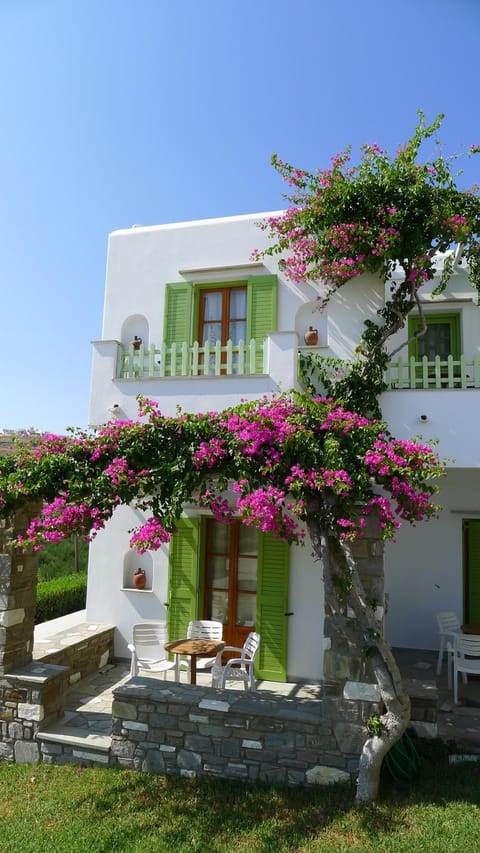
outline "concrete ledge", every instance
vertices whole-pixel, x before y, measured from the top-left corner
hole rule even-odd
[[[111,746],[111,737],[92,733],[88,729],[78,728],[73,729],[60,723],[58,723],[43,731],[37,731],[36,740],[61,744],[67,744],[85,749],[89,749],[101,752],[108,752]]]
[[[41,633],[35,635],[33,657],[34,661],[66,666],[70,669],[70,683],[77,681],[98,670],[104,666],[113,658],[114,634],[114,625],[100,624],[78,623],[80,624],[71,624],[56,633],[49,633],[46,626]]]

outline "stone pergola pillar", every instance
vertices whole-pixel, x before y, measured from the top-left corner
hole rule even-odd
[[[0,521],[0,759],[18,763],[32,763],[40,760],[40,749],[35,737],[41,727],[57,719],[63,714],[68,678],[69,667],[35,663],[32,659],[33,649],[38,559],[37,553],[23,554],[12,546],[12,540],[20,533],[25,532],[32,518],[40,512],[40,504],[31,504],[13,514],[8,520]]]
[[[22,554],[19,550],[12,547],[11,541],[26,530],[31,520],[40,511],[40,505],[32,504],[15,513],[7,520],[0,520],[0,676],[17,667],[28,663],[32,660],[38,562],[38,553]]]
[[[324,716],[330,720],[339,749],[344,754],[359,755],[367,736],[365,723],[371,715],[383,713],[380,691],[364,651],[364,640],[359,635],[357,644],[353,645],[337,633],[331,616],[327,612],[325,616],[324,675]],[[365,530],[364,538],[353,543],[352,551],[357,563],[361,580],[368,600],[377,603],[378,630],[383,634],[384,602],[384,543],[378,536],[378,529],[374,519],[370,519]]]

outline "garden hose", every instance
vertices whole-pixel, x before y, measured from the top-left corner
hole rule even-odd
[[[404,785],[413,780],[418,773],[420,765],[420,758],[416,749],[411,739],[406,732],[401,739],[395,743],[384,758],[384,765],[394,782],[400,785]]]

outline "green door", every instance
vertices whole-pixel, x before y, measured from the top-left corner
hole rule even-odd
[[[169,596],[168,618],[169,640],[186,638],[188,622],[197,618],[197,602],[199,582],[199,544],[200,518],[181,518],[178,523],[178,532],[171,538],[169,553],[169,582],[168,586]]]
[[[285,681],[287,674],[288,611],[289,567],[289,545],[270,534],[259,534],[255,606],[255,625],[248,621],[248,627],[243,629],[245,636],[250,631],[257,630],[261,636],[260,650],[257,657],[256,678],[274,681]],[[218,611],[211,612],[212,598],[209,584],[211,572],[205,564],[205,547],[206,525],[202,525],[200,519],[180,519],[177,533],[172,537],[170,548],[169,573],[169,606],[168,610],[169,636],[171,640],[185,637],[189,620],[199,618],[223,618]],[[242,600],[240,609],[245,610],[247,600],[253,596],[250,590],[243,589],[236,598]],[[240,571],[248,580],[247,586],[253,588],[248,567],[243,566]],[[214,595],[218,598],[225,592],[216,580]],[[204,577],[206,572],[209,576],[205,585],[206,591],[204,596]],[[218,564],[220,559],[217,553],[215,559]],[[230,611],[225,607],[226,618]],[[226,555],[221,555],[224,565]]]
[[[287,673],[288,611],[289,576],[289,545],[282,540],[277,539],[271,534],[264,534],[259,537],[259,548],[257,594],[257,630],[261,636],[260,648],[257,658],[256,677],[260,679],[282,682],[286,681]]]
[[[480,624],[480,519],[465,519],[463,523],[464,579],[464,622]]]

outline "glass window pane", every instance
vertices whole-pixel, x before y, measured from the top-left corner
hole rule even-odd
[[[206,293],[203,294],[203,317],[204,321],[221,321],[222,313],[222,291]]]
[[[257,559],[245,558],[240,557],[238,561],[238,578],[237,585],[239,590],[246,590],[255,591],[257,587]]]
[[[256,529],[250,526],[244,524],[240,524],[239,533],[239,554],[244,555],[249,554],[256,555],[258,552],[258,533]]]
[[[204,346],[207,340],[211,346],[216,344],[217,340],[221,340],[221,323],[215,323],[208,323],[204,324],[203,329],[202,342],[200,343]]]
[[[229,339],[231,339],[233,344],[237,345],[241,339],[245,344],[246,340],[246,321],[231,321],[229,324]]]
[[[230,294],[230,317],[234,319],[238,318],[239,319],[246,318],[246,313],[247,293],[245,288],[241,290],[232,290]]]
[[[229,561],[228,557],[222,556],[213,557],[211,556],[208,561],[208,586],[215,587],[228,588],[229,578]]]
[[[419,338],[419,351],[420,357],[427,356],[428,360],[433,360],[438,354],[442,360],[447,358],[451,351],[451,336],[450,323],[436,323],[427,326],[427,330],[424,336]]]
[[[237,625],[241,625],[251,627],[255,627],[256,595],[239,594],[237,601]]]
[[[208,594],[207,618],[210,619],[220,621],[224,624],[227,624],[228,612],[228,592],[223,592],[213,591]]]
[[[210,522],[209,528],[210,532],[209,552],[227,554],[229,550],[230,534],[230,526],[219,522]]]

